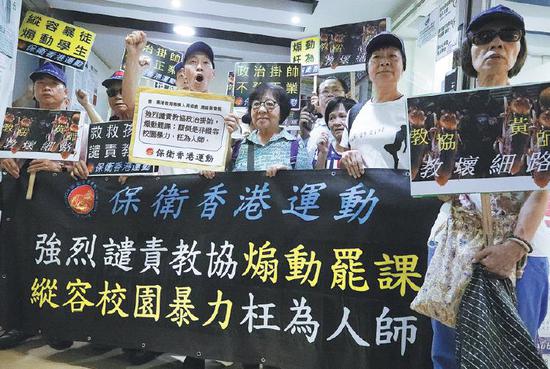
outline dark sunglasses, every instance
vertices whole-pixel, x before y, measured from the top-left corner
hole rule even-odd
[[[106,90],[108,97],[114,97],[118,95],[119,93],[122,94],[122,88],[110,88]]]
[[[498,36],[502,41],[507,42],[516,42],[520,40],[523,35],[523,31],[516,29],[503,29],[499,30],[490,30],[480,31],[475,33],[471,32],[468,35],[471,42],[476,45],[484,45],[489,43]]]

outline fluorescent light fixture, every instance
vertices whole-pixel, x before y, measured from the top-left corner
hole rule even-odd
[[[172,7],[177,8],[181,7],[181,0],[172,0],[171,3]]]
[[[294,24],[299,24],[301,20],[300,17],[296,16],[294,16],[291,18],[291,22]]]
[[[193,36],[195,33],[195,29],[192,27],[187,26],[183,25],[176,25],[175,27],[174,25],[173,31],[177,34],[181,35],[182,36]]]

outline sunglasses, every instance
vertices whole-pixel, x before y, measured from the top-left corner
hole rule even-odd
[[[108,97],[114,97],[118,95],[119,93],[122,94],[122,88],[110,88],[106,90],[106,92]]]
[[[475,33],[471,32],[468,35],[471,42],[476,45],[484,45],[489,43],[498,36],[502,41],[507,42],[516,42],[520,40],[523,35],[523,31],[516,29],[503,29],[499,30],[490,30],[480,31]]]

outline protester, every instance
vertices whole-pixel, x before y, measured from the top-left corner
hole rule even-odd
[[[544,233],[543,215],[548,201],[547,191],[537,191],[529,193],[504,193],[491,195],[491,207],[494,226],[494,244],[484,248],[481,225],[481,198],[479,194],[460,195],[454,196],[442,206],[440,213],[432,229],[429,241],[429,256],[430,260],[438,248],[449,248],[454,244],[465,244],[479,250],[472,261],[481,263],[487,271],[503,278],[507,278],[515,271],[517,263],[528,253],[522,244],[531,245],[533,250],[529,255],[522,279],[518,279],[516,287],[517,307],[520,316],[529,332],[534,339],[547,311],[548,297],[548,262],[547,257],[550,253],[550,247]],[[506,86],[510,84],[510,78],[519,73],[526,59],[525,25],[523,19],[520,15],[506,7],[498,5],[474,17],[466,31],[466,38],[463,43],[462,68],[467,75],[476,78],[479,88]],[[456,331],[432,319],[433,335],[432,357],[435,369],[451,369],[458,368],[455,353]],[[515,363],[501,363],[502,367],[513,367]],[[453,267],[449,266],[446,271],[453,274]],[[510,340],[518,337],[510,331]]]
[[[371,39],[366,48],[366,59],[368,76],[373,85],[373,95],[366,103],[357,105],[349,111],[347,128],[342,135],[341,146],[349,148],[343,155],[340,163],[352,177],[359,178],[364,172],[365,167],[376,168],[382,168],[405,169],[409,167],[408,159],[406,155],[406,129],[407,125],[406,98],[398,89],[397,85],[406,67],[406,55],[402,40],[394,34],[387,32],[383,32]]]
[[[318,142],[314,165],[315,169],[340,169],[339,161],[346,149],[340,145],[343,132],[347,127],[346,123],[349,110],[356,104],[356,101],[345,97],[337,97],[328,103],[324,114],[324,118],[333,137],[336,142],[330,143],[329,134],[323,132]]]
[[[124,70],[119,70],[101,83],[106,89],[106,93],[108,97],[108,101],[112,114],[108,121],[121,120],[128,120],[132,119],[132,115],[122,97],[122,81],[124,77]],[[81,151],[80,160],[73,165],[70,175],[74,178],[86,179],[89,175],[89,171],[85,162],[86,156],[88,136],[88,130],[85,126],[81,143]],[[92,123],[105,122],[95,110],[89,101],[87,93],[81,90],[77,90],[77,98],[90,117]]]
[[[302,142],[291,134],[281,125],[289,115],[291,107],[289,98],[284,89],[279,86],[262,83],[250,94],[248,112],[243,118],[243,122],[251,125],[255,128],[245,139],[236,143],[233,147],[230,167],[232,171],[252,171],[265,170],[268,177],[274,177],[279,170],[312,169],[311,161]],[[200,173],[208,178],[213,178],[216,172],[204,171]],[[234,125],[228,126],[229,133],[234,130]]]
[[[335,140],[330,134],[330,132],[323,116],[328,102],[335,97],[344,97],[349,91],[348,87],[344,81],[339,78],[334,77],[330,77],[318,85],[317,90],[317,94],[311,98],[312,104],[316,107],[320,117],[313,111],[309,111],[307,107],[302,108],[299,122],[301,130],[301,136],[306,144],[308,154],[312,159],[317,148],[317,143],[323,131],[330,135],[329,136],[331,143]],[[318,98],[318,107],[314,103]]]
[[[29,77],[33,81],[34,97],[37,102],[40,109],[59,110],[66,109],[69,101],[68,97],[67,80],[64,71],[52,63],[46,62],[33,72]],[[67,170],[67,164],[61,161],[55,161],[39,159],[31,160],[26,172],[35,173],[40,171],[53,172],[61,172]],[[31,336],[17,329],[13,329],[0,336],[0,349],[5,349],[17,346]],[[4,159],[0,161],[0,167],[6,171],[15,178],[19,178],[21,168],[26,161],[24,160]],[[48,336],[47,340],[49,345],[56,349],[64,349],[72,346],[72,341],[60,341]]]

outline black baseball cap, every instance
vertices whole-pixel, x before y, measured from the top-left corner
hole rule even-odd
[[[215,69],[214,58],[214,54],[212,48],[206,43],[201,41],[197,41],[190,45],[187,49],[184,56],[183,61],[176,64],[175,69],[176,73],[184,66],[186,61],[190,57],[194,54],[200,52],[206,54],[212,64],[213,69]]]
[[[398,49],[401,53],[403,61],[403,70],[407,69],[406,68],[406,57],[405,50],[403,42],[399,37],[394,34],[390,32],[381,32],[372,38],[368,43],[366,49],[366,63],[368,63],[373,53],[378,50],[382,48],[389,47],[394,47]]]
[[[499,4],[480,13],[473,18],[470,23],[467,29],[467,32],[471,32],[479,28],[483,25],[489,22],[496,20],[505,20],[509,24],[518,27],[520,30],[525,31],[525,25],[523,17],[513,10],[505,6]]]

